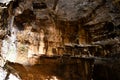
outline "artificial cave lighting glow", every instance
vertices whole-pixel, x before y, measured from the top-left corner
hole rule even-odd
[[[0,80],[4,80],[7,74],[6,70],[5,72],[1,67],[0,70]]]
[[[56,76],[52,76],[53,78],[53,80],[58,80]]]
[[[15,76],[12,74],[11,75],[10,73],[9,78],[8,80],[22,80],[20,79],[19,79]]]
[[[10,74],[5,70],[3,68],[0,67],[0,80],[21,80],[21,78],[19,76],[15,76],[16,75]],[[7,79],[6,79],[7,76]],[[9,74],[9,75],[8,75]]]
[[[6,5],[11,1],[13,0],[0,0],[0,3],[6,3]]]
[[[44,80],[60,80],[55,76],[48,76],[48,78]]]
[[[12,16],[9,24],[10,29],[11,33],[11,36],[8,36],[7,34],[6,38],[1,42],[3,43],[2,46],[2,51],[1,52],[4,59],[12,62],[15,62],[17,54],[16,41],[16,30],[17,32],[16,28],[13,27],[14,17],[15,16]]]

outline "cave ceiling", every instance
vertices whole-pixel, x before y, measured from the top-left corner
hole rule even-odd
[[[120,4],[119,0],[63,0],[65,1],[61,0],[29,0],[31,1],[23,0],[14,0],[15,4],[13,4],[17,6],[15,6],[15,10],[21,10],[22,12],[27,9],[31,9],[34,13],[35,15],[41,19],[43,18],[47,18],[49,16],[47,15],[54,17],[52,18],[57,18],[57,20],[68,21],[78,21],[78,20],[82,22],[83,23],[85,24],[83,25],[92,25],[104,22],[111,22],[115,25],[118,26],[120,21],[119,16],[120,18]],[[0,4],[1,3],[8,5],[9,2],[13,0],[0,0]],[[40,13],[35,12],[36,10],[40,10]],[[16,13],[16,15],[18,14],[20,13]]]

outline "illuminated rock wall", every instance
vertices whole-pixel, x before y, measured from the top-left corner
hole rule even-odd
[[[1,19],[4,23],[2,23],[2,27],[4,25],[4,29],[8,30],[7,29],[7,24],[10,16],[13,15],[15,16],[14,25],[18,28],[17,37],[17,48],[18,54],[24,55],[26,56],[25,58],[43,54],[50,55],[48,56],[55,54],[61,54],[59,49],[62,48],[62,54],[65,53],[65,45],[75,45],[73,44],[82,45],[87,45],[99,41],[104,41],[108,40],[112,38],[113,39],[117,37],[119,37],[119,18],[118,20],[119,14],[119,6],[118,1],[105,1],[97,0],[99,1],[94,1],[84,0],[86,1],[80,0],[75,0],[70,1],[68,0],[64,1],[60,0],[50,0],[52,1],[47,0],[43,1],[32,0],[28,1],[17,1],[11,2],[7,9],[5,9],[1,10],[1,15],[2,13]],[[21,45],[23,50],[22,52],[21,50]],[[8,32],[5,34],[8,34],[9,30]]]
[[[9,52],[8,47],[7,49],[4,45],[4,41],[8,35],[11,39],[12,33],[11,29],[15,28],[17,29],[16,36],[17,39],[15,41],[16,47],[11,49],[16,49],[17,47],[17,51],[13,50],[12,50],[12,54],[15,56],[17,54],[16,60],[15,62],[27,65],[34,65],[39,63],[39,56],[44,56],[44,54],[48,56],[50,56],[46,58],[57,56],[60,55],[60,57],[66,55],[70,55],[73,57],[89,57],[93,56],[102,57],[107,57],[107,58],[112,56],[117,57],[116,55],[120,53],[120,18],[119,20],[120,14],[120,7],[119,0],[63,0],[39,0],[41,1],[36,0],[32,0],[26,1],[27,0],[22,0],[20,1],[16,0],[12,2],[7,6],[5,4],[1,4],[2,6],[0,10],[0,30],[0,42],[1,46],[6,48],[1,53],[2,56],[4,51],[5,52]],[[67,70],[62,77],[66,76],[65,77],[66,80],[71,78],[75,79],[79,79],[77,77],[82,75],[82,80],[86,80],[87,73],[88,74],[90,74],[88,69],[92,68],[87,68],[92,65],[88,63],[82,64],[83,60],[80,64],[81,69],[85,68],[84,69],[83,74],[78,72],[78,76],[73,75],[71,72],[71,67],[67,66],[68,67],[64,69]],[[9,20],[11,16],[15,16],[13,23],[14,27],[10,28],[9,27]],[[9,57],[11,53],[11,51],[9,55],[5,54],[5,56]],[[33,73],[27,76],[33,77]],[[72,67],[76,70],[72,73],[75,73],[77,68],[75,69],[73,65]],[[83,65],[87,65],[88,66],[83,66]],[[67,59],[69,58],[64,57]],[[7,59],[10,61],[12,60]],[[6,8],[3,7],[6,6]],[[82,70],[79,71],[82,72]],[[12,39],[14,38],[13,36]],[[79,64],[74,64],[77,65]],[[90,75],[89,78],[90,80]]]

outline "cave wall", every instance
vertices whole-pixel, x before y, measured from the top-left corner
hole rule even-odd
[[[107,40],[110,42],[114,41],[115,38],[119,43],[119,1],[112,0],[114,1],[108,0],[105,1],[101,0],[74,0],[70,1],[68,0],[64,1],[60,0],[43,0],[39,1],[35,0],[27,1],[22,0],[20,1],[15,1],[11,2],[7,7],[9,8],[5,9],[1,8],[1,19],[1,27],[1,31],[3,31],[1,35],[1,39],[3,39],[5,35],[9,35],[9,31],[7,27],[8,22],[11,15],[15,16],[14,24],[18,30],[17,35],[17,44],[18,50],[17,48],[18,54],[20,54],[22,58],[25,54],[25,61],[27,60],[26,57],[32,57],[32,55],[36,55],[47,54],[47,55],[60,54],[60,50],[62,50],[62,55],[63,53],[67,53],[65,47],[66,45],[74,47],[74,45],[90,45],[95,42],[103,41],[103,43],[107,42]],[[108,51],[109,54],[111,52],[107,50],[106,46],[100,43],[99,45],[106,50],[102,51],[106,53],[101,53],[101,54],[106,55]],[[73,48],[72,54],[75,53]],[[7,5],[2,5],[2,6],[6,6]],[[99,55],[100,54],[95,54],[95,55]],[[114,43],[113,45],[110,45],[113,47]],[[115,54],[115,51],[111,51],[114,52]],[[120,51],[116,52],[119,53],[119,52]],[[110,43],[105,43],[108,44]]]
[[[51,56],[55,56],[59,55],[64,57],[65,54],[70,55],[73,57],[89,57],[93,56],[98,57],[105,57],[103,60],[102,64],[98,63],[95,63],[94,67],[93,76],[94,80],[98,80],[101,79],[105,80],[116,79],[116,80],[120,79],[118,73],[119,75],[119,64],[114,63],[113,59],[118,59],[118,63],[119,61],[120,45],[120,18],[119,20],[120,14],[119,16],[120,10],[120,1],[118,0],[63,0],[28,0],[20,0],[18,1],[17,0],[10,2],[8,5],[3,3],[0,4],[0,47],[4,46],[3,45],[3,40],[7,39],[8,35],[10,37],[11,34],[9,26],[11,16],[14,16],[14,22],[13,26],[17,31],[16,35],[17,39],[15,42],[17,47],[17,56],[15,62],[27,65],[33,65],[43,62],[39,62],[39,56],[43,56],[45,55],[49,56],[47,61],[46,60],[42,59],[44,64],[44,61],[51,63],[49,59]],[[92,71],[91,73],[92,64],[90,64],[90,61],[83,60],[80,64],[70,64],[64,67],[66,71],[65,70],[63,76],[61,71],[57,77],[61,75],[67,79],[71,78],[76,79],[89,80],[91,77]],[[28,68],[28,73],[31,73],[29,74],[25,73],[24,79],[25,78],[29,78],[34,79],[34,75],[35,77],[39,68],[38,70],[36,66],[33,71],[32,69],[34,68]],[[110,64],[108,60],[111,59],[111,62]],[[61,69],[62,67],[60,66],[56,66]],[[47,69],[46,67],[52,66],[50,65],[44,67]],[[71,73],[71,68],[74,69]],[[80,68],[79,72],[76,70]],[[70,60],[70,62],[73,61],[74,63],[74,60]],[[98,58],[98,61],[102,60]],[[104,59],[108,59],[106,62]],[[55,73],[57,69],[55,67]],[[77,76],[75,76],[75,73],[77,73]],[[2,57],[0,61],[2,62]],[[79,62],[80,60],[79,61],[75,61],[75,62]],[[1,55],[3,54],[1,51]],[[108,66],[111,65],[112,63],[112,66]],[[2,8],[5,7],[7,8]],[[111,76],[113,77],[108,77]]]

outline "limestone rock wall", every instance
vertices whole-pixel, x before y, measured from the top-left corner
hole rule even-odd
[[[24,56],[25,54],[28,58],[28,56],[45,54],[49,55],[58,54],[60,53],[60,47],[62,51],[62,53],[66,53],[65,49],[65,45],[86,45],[90,44],[90,45],[95,42],[99,42],[100,40],[100,46],[102,45],[102,47],[105,46],[101,44],[101,41],[106,42],[106,40],[113,39],[113,40],[117,38],[119,43],[119,34],[120,36],[119,29],[119,11],[120,4],[119,6],[119,1],[111,0],[105,0],[107,1],[101,0],[71,0],[73,1],[67,0],[66,1],[60,0],[39,0],[41,1],[35,0],[25,1],[25,0],[18,2],[20,1],[14,1],[9,4],[7,9],[2,8],[1,11],[1,21],[2,19],[1,26],[2,28],[6,29],[7,33],[4,35],[9,34],[9,30],[7,28],[7,23],[9,19],[5,16],[15,15],[14,26],[15,24],[18,29],[17,36],[17,41],[18,53],[19,53]],[[23,51],[21,50],[21,46],[23,47]],[[3,34],[1,35],[2,39],[5,37],[2,37]],[[116,53],[113,51],[112,51],[112,52]],[[2,5],[5,6],[7,5]],[[5,32],[0,32],[3,33]],[[24,51],[25,48],[25,53]]]
[[[50,57],[51,56],[55,56],[59,55],[64,57],[64,55],[70,55],[74,57],[91,57],[89,56],[106,57],[107,59],[110,57],[114,57],[119,59],[120,47],[120,1],[118,0],[19,0],[15,0],[11,2],[8,4],[8,0],[3,0],[6,1],[6,5],[4,1],[0,5],[0,46],[2,46],[2,42],[7,36],[11,36],[12,32],[10,31],[9,24],[9,20],[11,16],[15,17],[13,26],[17,29],[17,39],[15,42],[17,45],[17,55],[16,62],[19,63],[27,65],[31,64],[35,65],[34,64],[38,63],[39,57],[40,56],[46,55]],[[79,79],[77,77],[82,76],[81,80],[86,80],[86,76],[90,79],[87,75],[90,74],[89,68],[90,69],[92,64],[87,63],[89,64],[86,63],[78,68],[74,67],[73,64],[69,66],[65,67],[66,72],[64,73],[65,79],[69,79],[70,75],[72,75],[71,78]],[[83,73],[82,73],[78,73],[76,77],[73,73],[77,73],[76,72],[76,69],[80,69],[80,72],[82,72],[82,68],[85,68],[84,69]],[[95,65],[96,73],[98,73],[97,70],[103,72],[99,68],[99,64],[97,68],[96,62]],[[106,69],[106,66],[112,70],[114,65],[109,67],[106,64],[104,67],[103,63],[101,66]],[[33,73],[26,75],[32,78],[30,79],[34,79]],[[71,73],[72,72],[69,72],[71,68],[75,70]],[[112,75],[113,74],[110,74],[106,73],[107,77]],[[109,78],[104,78],[102,75],[102,79],[111,79]],[[119,79],[118,75],[115,79]],[[95,76],[94,79],[98,80]],[[115,70],[117,69],[118,71],[118,68],[114,68]],[[120,73],[116,72],[114,73],[118,74]],[[83,60],[80,64],[82,64]],[[99,79],[99,75],[97,75],[98,77]],[[74,64],[77,65],[79,64]]]

